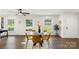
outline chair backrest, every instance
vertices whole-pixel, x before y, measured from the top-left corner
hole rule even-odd
[[[38,35],[33,35],[32,38],[33,43],[36,43],[41,41],[41,37]]]
[[[27,34],[28,33],[25,33],[25,37],[29,40],[29,38]]]
[[[45,40],[49,40],[51,35],[51,33],[48,34],[50,35],[42,35],[42,39]]]
[[[49,33],[47,40],[49,40],[51,35],[51,33]]]

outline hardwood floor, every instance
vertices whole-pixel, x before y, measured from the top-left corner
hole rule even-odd
[[[50,45],[49,43],[50,47],[49,49],[79,49],[79,39],[73,38],[74,39],[68,38],[62,38],[54,36],[51,36],[50,41],[49,39]],[[7,40],[7,38],[0,39],[0,49],[24,49],[26,47],[25,44],[27,42],[24,42],[28,40],[24,38],[26,37],[21,35],[20,36],[18,35],[16,36],[9,36]],[[42,49],[48,49],[48,46],[47,41],[44,41],[43,43],[43,47],[40,48]],[[32,40],[29,40],[27,47],[28,49],[32,49],[32,44],[33,46]],[[39,49],[38,44],[33,48],[35,49]]]

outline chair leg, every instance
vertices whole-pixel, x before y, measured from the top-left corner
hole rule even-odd
[[[34,46],[32,44],[32,50]]]
[[[43,47],[42,46],[43,41],[40,41],[39,44],[39,48]]]
[[[27,41],[24,47],[26,50],[28,43],[28,38]]]
[[[39,49],[41,49],[41,43],[39,41]]]
[[[48,50],[50,48],[49,41],[50,40],[47,40],[48,44]]]
[[[33,42],[32,48],[33,50],[34,44]]]
[[[32,48],[33,50],[33,47],[38,43],[33,43]]]

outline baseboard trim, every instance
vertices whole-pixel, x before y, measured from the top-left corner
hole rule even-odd
[[[58,36],[63,39],[79,39],[79,38],[70,38]]]

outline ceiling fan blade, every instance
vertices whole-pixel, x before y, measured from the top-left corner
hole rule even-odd
[[[25,15],[26,17],[26,15],[22,13],[24,17]]]
[[[25,14],[29,14],[31,13],[23,12],[21,13]]]

